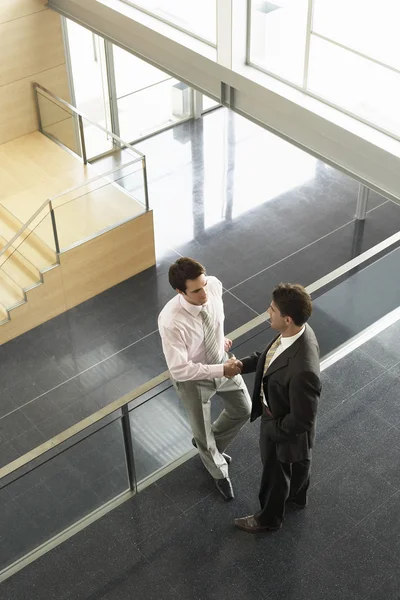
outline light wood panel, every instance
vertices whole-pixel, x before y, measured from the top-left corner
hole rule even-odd
[[[0,304],[0,323],[8,319],[8,314],[4,306]],[[0,331],[0,341],[1,339],[1,329]],[[1,328],[1,324],[0,326]]]
[[[25,135],[38,129],[32,86],[32,82],[35,81],[50,90],[57,95],[68,101],[69,99],[69,92],[66,65],[64,64],[59,66],[33,75],[9,84],[0,88],[0,145]]]
[[[29,15],[4,23],[0,25],[0,87],[20,79],[30,77],[35,74],[55,67],[65,63],[65,59],[61,28],[61,22],[58,14],[50,10],[40,12]]]
[[[84,166],[76,157],[72,156],[43,135],[37,132],[0,146],[0,178],[4,182],[0,192],[0,201],[21,223],[15,223],[14,234],[31,216],[46,199],[55,196],[72,187],[81,186],[75,190],[63,195],[53,202],[59,236],[60,247],[65,248],[143,212],[144,207],[130,195],[104,178],[85,184],[89,178],[98,175],[92,166]],[[54,249],[54,237],[49,217],[35,231],[36,235],[50,248]],[[2,235],[7,239],[12,238],[12,228]],[[46,213],[42,213],[30,228],[33,228]],[[10,220],[9,216],[5,221],[5,226]],[[0,223],[0,235],[2,230]]]
[[[131,221],[61,255],[60,260],[63,277],[66,307],[71,308],[109,288],[155,264],[154,232],[153,227],[153,212],[149,211]]]
[[[31,263],[17,250],[11,247],[0,257],[0,269],[10,276],[17,284],[20,288],[24,290],[38,283],[41,279],[39,270]],[[4,238],[0,236],[0,250],[5,247],[7,242]]]
[[[0,326],[0,345],[14,338],[44,322],[66,311],[61,272],[61,268],[58,266],[44,274],[44,283],[27,293],[28,302],[11,311],[11,317],[10,321]]]
[[[51,244],[47,245],[39,235],[44,231],[49,240],[52,231],[51,226],[50,217],[44,210],[42,214],[38,217],[38,221],[42,219],[43,215],[47,215],[40,225],[35,227],[36,223],[32,222],[31,227],[24,230],[15,243],[19,251],[36,269],[41,270],[56,263],[56,255]],[[22,226],[22,222],[15,218],[5,207],[0,205],[0,233],[4,239],[8,241],[12,239]],[[50,229],[50,235],[47,234]]]
[[[32,214],[47,198],[55,196],[70,188],[81,184],[97,174],[90,166],[84,166],[81,161],[38,132],[34,132],[0,146],[0,202],[9,208],[21,221],[26,221]]]
[[[152,210],[123,225],[61,255],[61,264],[44,274],[44,283],[27,292],[27,302],[12,311],[10,321],[0,326],[0,344],[8,341],[126,279],[155,264],[153,217]],[[0,309],[0,321],[3,314]]]
[[[24,300],[24,295],[22,289],[12,280],[8,274],[3,271],[3,269],[0,269],[0,303],[8,309],[9,309]]]
[[[47,9],[45,7],[47,0],[0,0],[0,24],[8,21],[17,19]]]
[[[46,7],[46,0],[0,0],[0,144],[17,138],[37,129],[34,99],[31,83],[36,81],[68,101],[69,97],[68,83],[60,16]]]

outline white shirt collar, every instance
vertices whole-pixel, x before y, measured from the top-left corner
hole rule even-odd
[[[300,331],[296,334],[292,336],[286,337],[282,337],[281,335],[281,344],[284,349],[288,348],[289,347],[304,333],[305,329],[305,324]]]
[[[186,300],[182,294],[179,294],[179,300],[182,307],[190,314],[195,317],[199,315],[201,311],[203,306],[201,305],[194,305],[190,303]],[[206,306],[208,305],[203,305]]]

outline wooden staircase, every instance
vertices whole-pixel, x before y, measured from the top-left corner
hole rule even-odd
[[[43,284],[43,273],[58,264],[56,253],[47,246],[34,232],[35,222],[28,228],[16,239],[15,243],[0,256],[0,325],[10,321],[11,312],[27,302],[30,291]],[[0,204],[0,252],[7,244],[21,229],[24,225],[6,208]]]

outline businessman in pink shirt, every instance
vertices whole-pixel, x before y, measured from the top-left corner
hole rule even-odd
[[[204,267],[193,259],[184,257],[177,260],[169,269],[169,282],[178,294],[169,301],[160,313],[158,323],[165,357],[174,386],[186,409],[193,434],[193,443],[198,449],[201,459],[214,480],[217,488],[225,500],[231,500],[234,496],[228,468],[231,459],[224,451],[250,417],[251,402],[247,388],[240,374],[240,369],[234,357],[229,358],[228,353],[232,344],[231,340],[224,337],[224,313],[221,282],[215,277],[207,275]],[[217,393],[223,401],[224,407],[217,420],[211,423],[211,398]]]

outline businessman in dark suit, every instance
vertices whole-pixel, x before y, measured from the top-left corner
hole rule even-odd
[[[262,353],[255,353],[239,361],[242,374],[256,372],[252,403],[251,422],[261,416],[260,447],[263,469],[259,495],[261,509],[258,513],[234,520],[237,527],[248,532],[274,531],[282,526],[286,503],[291,503],[294,508],[304,508],[307,504],[307,491],[309,486],[312,449],[315,437],[316,416],[321,387],[320,381],[319,348],[314,332],[307,323],[312,311],[311,297],[302,286],[295,284],[280,284],[274,289],[268,310],[271,327],[280,333]]]

